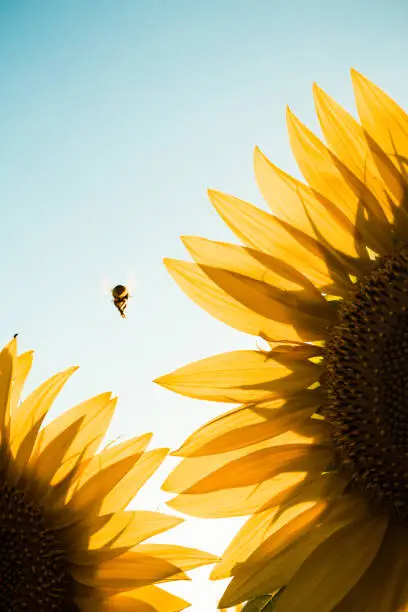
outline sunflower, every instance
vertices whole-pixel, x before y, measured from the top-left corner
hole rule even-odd
[[[161,464],[167,453],[167,448],[144,452],[151,438],[150,433],[104,449],[95,455],[115,410],[116,399],[105,393],[83,402],[42,427],[44,419],[58,393],[76,368],[70,368],[43,383],[23,401],[19,402],[20,393],[32,363],[32,352],[16,355],[16,339],[0,352],[0,610],[14,612],[30,611],[43,612],[106,611],[175,612],[188,607],[188,603],[154,584],[187,578],[184,571],[213,561],[213,557],[206,553],[178,546],[143,543],[149,537],[169,529],[180,522],[179,518],[155,512],[125,509],[140,488]]]
[[[169,504],[181,512],[201,517],[250,516],[211,573],[214,579],[232,577],[219,605],[227,607],[268,594],[275,595],[275,612],[396,612],[408,608],[408,117],[394,101],[361,74],[353,71],[352,76],[360,123],[318,87],[314,86],[315,105],[326,145],[288,110],[287,118],[291,147],[305,182],[299,181],[274,166],[257,148],[255,152],[255,171],[259,187],[273,214],[269,214],[241,200],[219,192],[208,192],[215,209],[245,246],[214,242],[201,238],[184,238],[185,244],[196,263],[166,260],[169,272],[188,296],[218,319],[239,330],[263,338],[264,348],[223,353],[191,364],[158,379],[158,383],[181,394],[200,399],[241,404],[198,429],[175,454],[184,458],[164,484],[165,489],[179,494]]]

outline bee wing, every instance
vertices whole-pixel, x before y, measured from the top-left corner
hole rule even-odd
[[[126,278],[126,286],[128,290],[129,294],[129,297],[133,297],[134,290],[136,285],[135,274],[133,270],[131,270],[127,273]]]

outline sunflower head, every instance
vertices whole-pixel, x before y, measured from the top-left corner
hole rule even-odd
[[[175,612],[188,606],[187,602],[158,587],[156,583],[187,578],[185,571],[214,560],[211,555],[179,546],[146,543],[146,539],[179,524],[180,518],[147,511],[125,509],[139,489],[161,464],[167,453],[167,449],[145,450],[151,438],[148,434],[97,451],[105,434],[115,409],[116,401],[109,393],[104,393],[74,407],[43,427],[43,422],[57,395],[76,368],[71,368],[50,378],[20,403],[20,393],[31,366],[32,353],[17,355],[15,339],[0,352],[0,609],[18,612],[25,610],[69,612],[74,611],[110,611],[139,610],[143,612]]]
[[[213,578],[233,577],[219,605],[230,606],[257,597],[273,598],[275,612],[300,612],[306,609],[328,612],[395,612],[408,606],[408,391],[408,117],[394,101],[366,78],[354,71],[352,75],[360,123],[317,86],[313,86],[316,108],[325,144],[289,111],[287,116],[290,144],[305,182],[296,180],[272,164],[259,149],[255,150],[255,171],[259,187],[273,214],[269,214],[237,198],[210,190],[213,205],[244,246],[193,238],[183,240],[196,263],[167,260],[168,270],[186,293],[213,316],[239,330],[265,339],[265,350],[234,351],[193,363],[157,380],[160,384],[180,393],[201,399],[242,404],[193,432],[176,454],[185,458],[164,483],[167,490],[179,493],[170,504],[179,510],[198,516],[251,516],[224,553],[212,574]]]

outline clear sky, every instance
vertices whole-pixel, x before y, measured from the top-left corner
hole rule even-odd
[[[72,363],[82,366],[57,401],[53,414],[99,392],[110,389],[121,398],[109,438],[155,432],[152,445],[177,447],[192,430],[219,412],[223,407],[179,397],[154,385],[151,380],[186,363],[218,352],[255,346],[255,339],[237,333],[211,318],[187,299],[166,273],[162,256],[185,257],[178,236],[192,234],[228,241],[232,236],[212,209],[205,191],[210,186],[262,205],[252,173],[252,151],[257,143],[277,165],[297,174],[289,149],[285,123],[285,104],[289,104],[306,124],[315,128],[311,90],[313,80],[354,113],[349,70],[352,65],[386,90],[403,106],[408,107],[407,42],[408,5],[405,0],[280,1],[274,0],[93,0],[0,0],[0,161],[1,251],[0,322],[2,343],[19,331],[21,351],[33,348],[37,353],[29,388]],[[159,539],[187,544],[220,553],[236,528],[236,521],[191,521]],[[199,570],[181,590],[197,612],[209,612],[215,608],[220,586],[206,585],[207,571]],[[135,282],[127,320],[123,321],[103,291],[104,282],[126,282],[131,275]],[[139,497],[136,506],[167,511],[158,486],[172,463],[168,463]]]

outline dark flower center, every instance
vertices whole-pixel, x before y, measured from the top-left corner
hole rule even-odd
[[[327,403],[323,412],[331,425],[333,439],[341,457],[343,468],[349,472],[354,485],[361,489],[377,505],[408,521],[408,247],[402,247],[392,254],[377,260],[371,273],[361,280],[356,286],[352,296],[341,307],[338,320],[326,349],[326,360],[327,368],[324,385],[327,391]]]
[[[64,548],[59,541],[55,531],[48,526],[44,514],[44,509],[30,500],[27,494],[3,483],[0,487],[0,612],[42,611],[62,611],[67,612],[76,609],[72,599],[72,582],[64,556]]]

